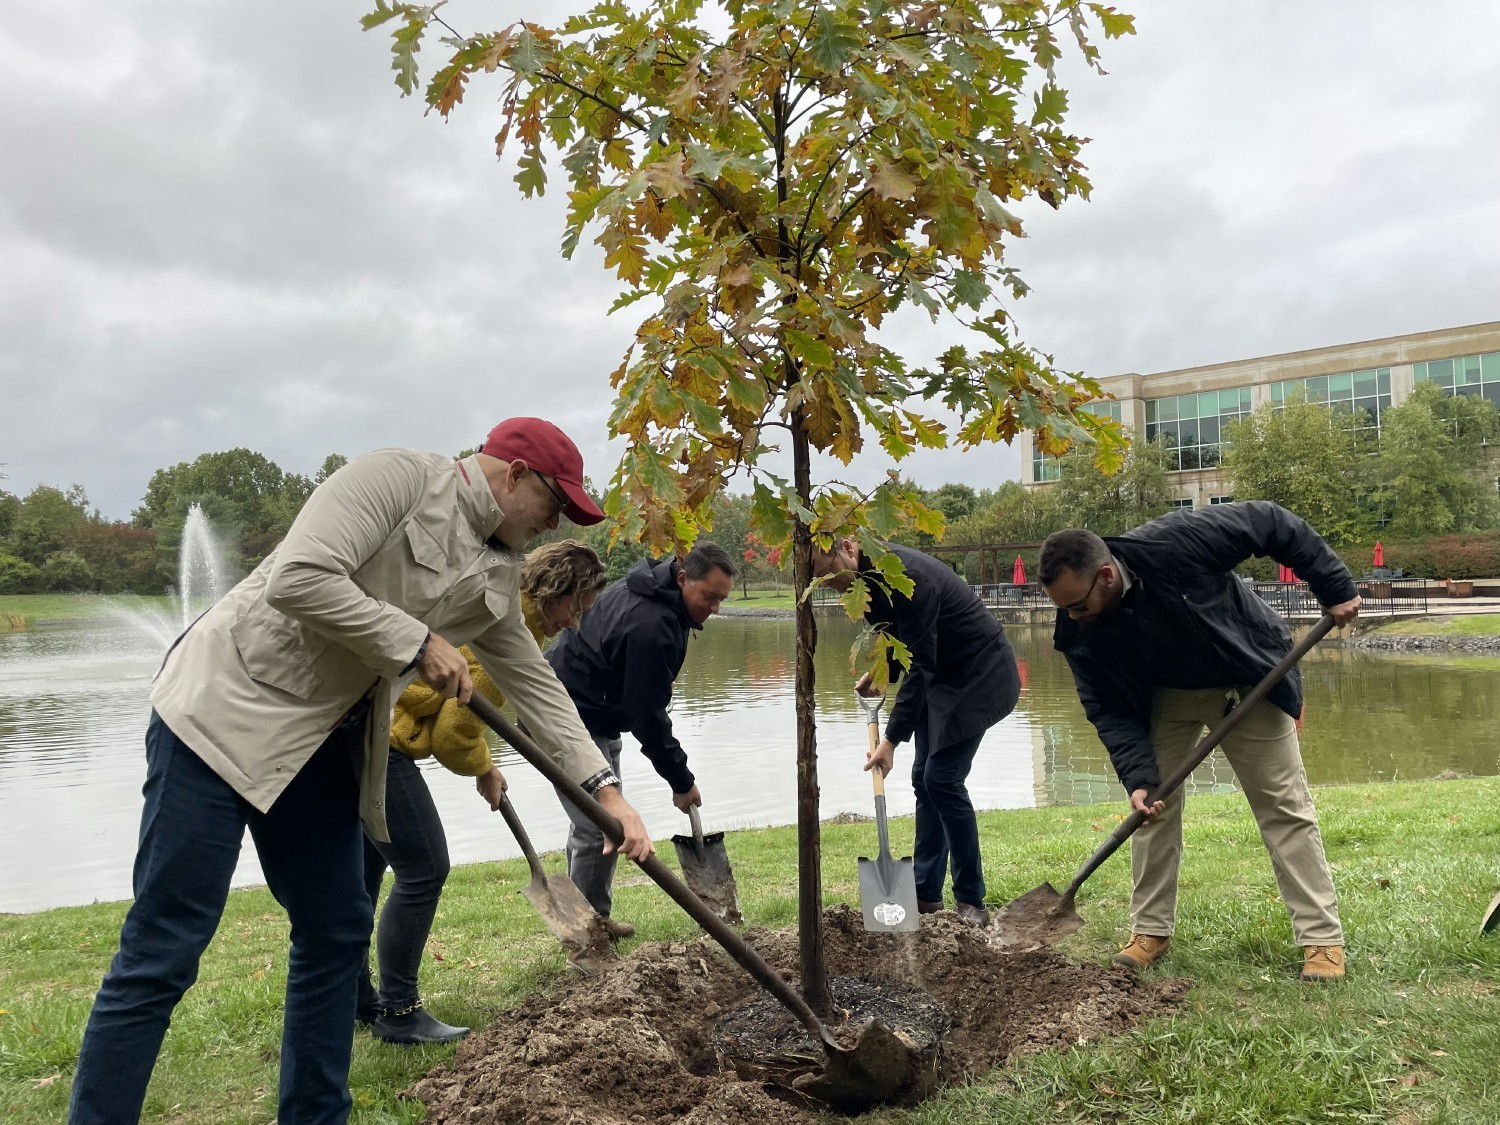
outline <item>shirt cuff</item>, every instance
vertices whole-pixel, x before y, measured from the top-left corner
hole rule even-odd
[[[403,676],[412,671],[421,661],[429,645],[432,635],[430,629],[424,638],[415,655],[410,662],[403,667],[398,675]]]

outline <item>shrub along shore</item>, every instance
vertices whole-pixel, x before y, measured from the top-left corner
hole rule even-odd
[[[1194,796],[1189,803],[1178,937],[1160,972],[1194,981],[1185,1010],[1120,1038],[1032,1056],[911,1110],[879,1112],[865,1120],[884,1125],[1059,1121],[1083,1122],[1378,1121],[1478,1123],[1500,1120],[1500,1030],[1495,993],[1500,984],[1500,933],[1479,936],[1481,914],[1500,883],[1500,778],[1323,788],[1316,794],[1349,942],[1350,979],[1322,989],[1298,983],[1299,957],[1254,823],[1239,795]],[[235,891],[195,986],[178,1010],[151,1089],[144,1121],[262,1124],[272,1120],[288,923],[264,887]],[[0,1114],[31,1122],[63,1121],[70,1075],[92,994],[112,955],[125,903],[112,903],[0,918]],[[478,1027],[534,990],[571,987],[560,950],[518,892],[528,879],[522,860],[467,865],[453,870],[424,964],[423,994],[440,1017]],[[987,812],[980,817],[991,903],[1003,903],[1045,880],[1061,886],[1119,820],[1121,804]],[[733,832],[727,838],[748,921],[777,929],[795,923],[795,829],[781,827]],[[359,1032],[352,1075],[358,1124],[418,1122],[423,1108],[398,1096],[412,1081],[450,1056],[452,1047],[404,1049],[380,1044]],[[1124,930],[1129,864],[1123,854],[1112,859],[1082,890],[1079,907],[1088,924],[1059,948],[1077,960],[1107,959]],[[690,921],[647,880],[622,869],[616,912],[639,926],[639,936],[624,947],[694,934]],[[874,847],[871,823],[828,823],[823,838],[827,898],[858,903],[856,857]],[[895,822],[893,850],[909,852],[911,823]]]

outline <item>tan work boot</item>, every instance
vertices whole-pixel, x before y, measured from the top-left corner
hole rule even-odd
[[[1112,959],[1113,965],[1138,971],[1150,966],[1170,951],[1171,943],[1170,937],[1132,933],[1128,942]]]
[[[1308,982],[1329,982],[1343,979],[1345,975],[1344,949],[1340,946],[1310,946],[1304,947],[1305,963],[1300,975],[1302,980]]]
[[[633,936],[636,931],[632,924],[616,920],[605,914],[604,919],[606,927],[611,938],[617,940]]]

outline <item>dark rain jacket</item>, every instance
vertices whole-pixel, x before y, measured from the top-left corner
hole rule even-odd
[[[1002,629],[969,584],[936,558],[914,548],[891,546],[915,584],[910,597],[871,584],[871,605],[865,620],[900,640],[911,650],[911,662],[892,705],[885,735],[894,745],[906,741],[925,723],[931,753],[982,734],[1014,710],[1020,691],[1018,668]],[[873,566],[862,556],[860,569],[868,574]]]
[[[1186,651],[1206,645],[1224,666],[1225,689],[1256,684],[1291,648],[1291,634],[1284,620],[1231,571],[1252,556],[1267,556],[1293,569],[1325,607],[1354,599],[1358,589],[1346,565],[1305,521],[1273,502],[1250,501],[1173,512],[1117,537],[1104,538],[1111,552],[1129,570],[1134,587],[1129,598],[1139,626],[1156,635],[1189,637]],[[1053,643],[1070,664],[1085,713],[1095,727],[1127,792],[1156,786],[1160,780],[1150,736],[1154,692],[1159,685],[1123,643],[1120,629],[1075,621],[1059,609]],[[1295,719],[1302,713],[1302,679],[1295,668],[1268,695],[1267,700]]]
[[[589,733],[598,737],[618,738],[624,730],[634,735],[659,775],[668,782],[674,793],[687,793],[695,783],[685,752],[675,736],[668,712],[674,683],[684,662],[690,630],[702,628],[688,616],[677,581],[678,561],[642,559],[620,580],[607,587],[576,629],[565,630],[545,656],[572,698]]]

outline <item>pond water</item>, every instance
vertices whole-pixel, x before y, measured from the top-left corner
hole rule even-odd
[[[160,644],[120,620],[0,635],[0,912],[19,912],[128,897],[141,800],[149,685],[161,657]],[[1308,703],[1303,755],[1313,784],[1430,778],[1446,770],[1487,776],[1500,772],[1500,661],[1402,657],[1331,648],[1316,650],[1304,663]],[[785,618],[720,617],[695,636],[675,694],[673,721],[698,775],[707,830],[795,821],[794,721],[792,701],[793,623]],[[1066,665],[1051,648],[1047,630],[1009,630],[1026,683],[1016,712],[987,735],[969,782],[980,809],[1124,801],[1101,747],[1080,709]],[[856,632],[845,620],[823,618],[817,665],[821,801],[824,816],[873,810],[870,779],[861,769],[867,737],[849,685],[847,653]],[[455,864],[520,854],[499,817],[490,813],[468,781],[432,767],[427,776],[444,819]],[[562,847],[568,824],[552,792],[529,767],[506,752],[501,758],[515,805],[540,849]],[[625,790],[658,840],[687,829],[665,786],[626,736]],[[892,814],[911,813],[910,747],[903,747],[887,791]],[[1233,774],[1216,754],[1193,776],[1189,792],[1232,790]],[[263,881],[248,840],[235,878],[236,886]]]

